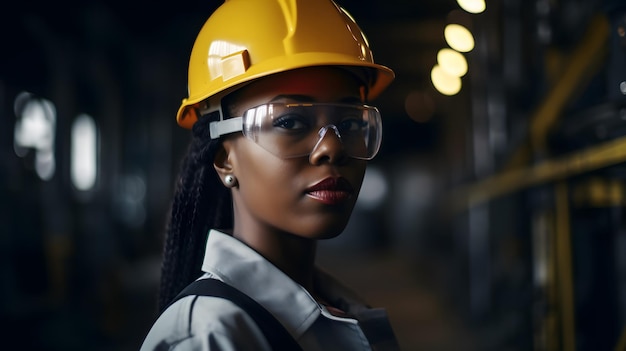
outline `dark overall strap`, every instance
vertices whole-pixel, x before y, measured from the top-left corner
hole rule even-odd
[[[258,303],[248,296],[235,288],[219,280],[210,278],[197,280],[191,283],[176,296],[170,305],[181,298],[189,295],[208,296],[218,297],[226,299],[234,303],[246,312],[252,318],[263,333],[273,350],[302,350],[295,340],[278,320],[274,316]]]

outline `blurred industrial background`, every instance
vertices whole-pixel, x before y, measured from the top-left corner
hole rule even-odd
[[[622,0],[511,0],[469,1],[473,8],[453,0],[341,1],[368,35],[376,61],[394,69],[398,79],[375,103],[383,113],[385,129],[382,152],[371,164],[352,220],[342,237],[321,243],[319,262],[358,290],[374,305],[387,307],[404,350],[626,350],[626,2]],[[0,315],[3,348],[27,350],[137,350],[154,317],[164,225],[177,169],[190,135],[175,124],[174,115],[186,91],[187,60],[197,31],[221,1],[186,0],[166,2],[103,0],[77,2],[36,0],[6,3],[0,13]],[[469,41],[455,44],[452,29],[466,28]]]

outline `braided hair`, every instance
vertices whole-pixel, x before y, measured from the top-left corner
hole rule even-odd
[[[192,129],[192,138],[186,155],[182,162],[179,178],[178,178],[166,229],[160,287],[158,301],[159,310],[163,310],[174,297],[188,284],[197,278],[201,272],[201,267],[208,231],[212,228],[232,228],[233,223],[232,206],[232,197],[229,190],[223,186],[213,166],[214,157],[221,143],[219,140],[211,140],[209,132],[209,122],[213,119],[206,115],[195,123]]]

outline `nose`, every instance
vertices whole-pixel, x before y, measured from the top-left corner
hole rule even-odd
[[[347,158],[342,140],[342,138],[338,129],[335,125],[330,124],[320,129],[318,133],[319,138],[309,157],[310,163],[315,165],[323,163],[323,162],[336,163],[344,162]],[[330,129],[334,132],[329,132]]]

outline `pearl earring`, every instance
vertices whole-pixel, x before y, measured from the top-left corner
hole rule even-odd
[[[226,187],[232,188],[235,184],[236,182],[236,178],[232,175],[226,175],[224,178],[224,180]]]

